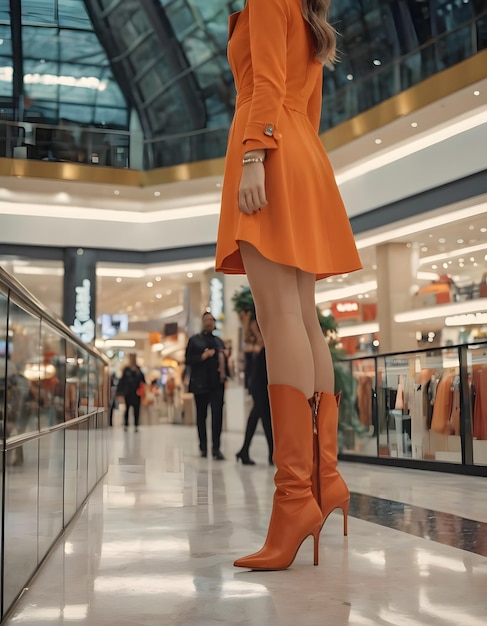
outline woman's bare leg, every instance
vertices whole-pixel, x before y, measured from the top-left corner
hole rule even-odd
[[[313,356],[314,370],[314,391],[334,393],[334,369],[328,344],[324,336],[317,316],[315,300],[315,276],[298,270],[297,273],[297,281],[301,304],[302,315],[312,352]]]
[[[296,268],[275,263],[263,257],[255,247],[246,242],[240,242],[240,249],[244,265],[255,302],[257,319],[264,339],[269,384],[278,384],[289,385],[298,389],[309,399],[313,394],[315,378],[313,354],[302,314],[302,307]]]

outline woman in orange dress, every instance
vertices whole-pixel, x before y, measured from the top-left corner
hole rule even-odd
[[[343,510],[345,535],[349,498],[349,491],[336,468],[338,411],[331,357],[316,315],[314,292],[315,280],[360,269],[361,265],[346,212],[331,167],[318,134],[321,108],[323,64],[335,60],[335,32],[327,22],[330,0],[248,0],[242,12],[230,16],[228,56],[237,87],[236,111],[229,134],[216,255],[216,271],[247,274],[266,350],[273,432],[276,492],[266,541],[261,551],[236,561],[234,565],[254,569],[284,569],[290,566],[303,539],[313,534],[317,565],[319,532],[328,514],[337,507]]]

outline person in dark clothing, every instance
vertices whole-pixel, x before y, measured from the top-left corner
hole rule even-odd
[[[140,393],[141,383],[145,383],[145,377],[142,371],[136,362],[136,355],[132,352],[129,356],[129,364],[124,369],[118,385],[117,396],[123,396],[125,401],[124,426],[124,430],[127,431],[129,419],[129,408],[133,407],[135,432],[138,432],[139,417],[140,411],[141,397]]]
[[[268,461],[269,465],[273,465],[273,440],[269,399],[267,386],[268,384],[265,351],[261,334],[255,318],[250,323],[250,332],[256,340],[253,342],[254,348],[254,357],[249,380],[249,391],[253,400],[253,405],[248,417],[243,447],[236,455],[237,461],[241,461],[243,465],[255,465],[255,463],[249,456],[249,448],[257,427],[259,419],[261,419],[269,451]]]
[[[220,450],[220,442],[222,427],[225,381],[227,377],[227,366],[228,352],[222,340],[213,334],[215,327],[215,320],[211,313],[207,312],[202,316],[203,328],[202,332],[191,337],[188,342],[186,350],[186,366],[190,366],[190,374],[189,391],[194,394],[197,417],[197,426],[200,452],[202,457],[207,457],[207,434],[206,423],[208,404],[211,408],[212,420],[212,457],[217,460],[224,460],[224,456]]]

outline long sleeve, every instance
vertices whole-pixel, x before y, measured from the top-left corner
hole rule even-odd
[[[289,8],[287,0],[248,0],[249,6],[249,27],[253,74],[253,94],[249,117],[245,131],[243,141],[246,151],[254,149],[274,149],[278,147],[278,141],[281,137],[278,128],[279,118],[286,93],[287,34],[289,15]]]
[[[307,111],[309,120],[315,129],[318,134],[319,132],[320,122],[321,118],[322,102],[323,71],[320,76],[309,99]]]

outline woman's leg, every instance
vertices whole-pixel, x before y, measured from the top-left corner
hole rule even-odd
[[[306,327],[303,320],[301,298],[298,285],[297,270],[293,267],[277,264],[263,257],[257,249],[246,242],[240,242],[240,249],[242,258],[254,299],[258,322],[265,343],[268,380],[269,384],[283,384],[292,386],[298,389],[309,399],[314,393],[314,368],[313,355]]]
[[[314,539],[314,563],[318,565],[318,543],[322,520],[322,513],[311,491],[313,466],[313,424],[311,408],[308,399],[313,394],[314,384],[313,356],[302,317],[296,269],[280,265],[267,260],[254,248],[248,244],[241,243],[240,249],[256,306],[256,312],[266,351],[269,395],[274,443],[274,460],[277,470],[274,477],[276,488],[266,540],[262,549],[255,553],[234,562],[235,566],[261,570],[285,569],[292,563],[303,540],[311,534]]]
[[[314,275],[297,270],[297,280],[301,306],[302,315],[313,357],[314,369],[314,391],[334,393],[334,369],[328,344],[323,334],[317,315],[315,300],[315,279]]]

